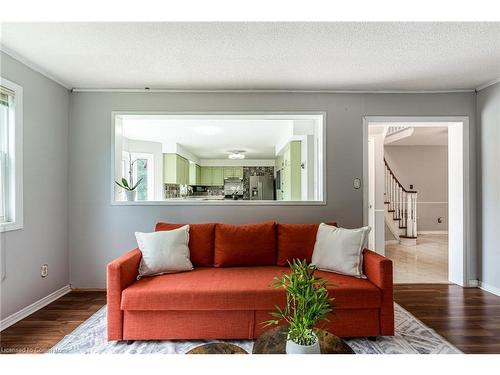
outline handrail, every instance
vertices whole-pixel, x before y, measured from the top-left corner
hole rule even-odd
[[[413,190],[406,190],[404,187],[397,178],[393,172],[388,164],[386,159],[384,157],[384,161],[385,165],[394,179],[397,183],[398,185],[404,192],[409,193],[417,193],[417,191]]]

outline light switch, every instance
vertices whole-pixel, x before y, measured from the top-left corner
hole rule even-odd
[[[361,182],[360,178],[355,178],[353,181],[353,185],[354,189],[360,189],[361,187]]]

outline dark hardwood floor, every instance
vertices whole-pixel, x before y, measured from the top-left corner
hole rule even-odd
[[[491,294],[478,289],[464,289],[456,285],[418,284],[395,285],[395,301],[427,325],[432,328],[465,353],[500,353],[500,297]],[[73,291],[0,333],[0,353],[44,353],[106,303],[105,292],[85,292]]]
[[[395,301],[428,326],[432,328],[465,353],[500,353],[500,297],[494,295],[477,288],[462,288],[456,285],[420,284],[403,284],[395,286]]]
[[[106,295],[104,291],[94,292],[83,292],[73,291],[1,332],[0,333],[0,353],[4,354],[15,353],[26,353],[30,354],[39,353],[43,353],[52,347],[66,335],[73,331],[79,325],[106,304]]]

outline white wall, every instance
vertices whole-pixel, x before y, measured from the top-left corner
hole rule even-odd
[[[22,86],[23,90],[23,116],[24,120],[23,153],[24,169],[23,173],[24,197],[24,229],[0,234],[0,248],[7,276],[1,283],[1,298],[0,315],[3,319],[68,284],[69,284],[67,239],[68,231],[67,195],[68,191],[68,117],[69,93],[66,89],[1,52],[1,76]],[[46,263],[49,267],[49,275],[45,278],[40,278],[40,266]],[[87,186],[95,184],[97,180],[80,181]]]
[[[418,231],[448,231],[448,146],[425,146],[419,145],[397,146],[385,145],[384,151],[386,160],[398,179],[407,190],[412,183],[414,190],[418,190],[417,213],[418,219],[417,223],[418,227]],[[442,224],[437,222],[438,216],[443,218]]]
[[[70,272],[72,285],[82,288],[105,287],[105,264],[135,246],[134,231],[151,231],[156,221],[195,222],[216,221],[238,223],[253,222],[272,219],[284,222],[308,223],[335,219],[344,227],[357,227],[363,225],[363,189],[353,189],[353,179],[363,175],[363,150],[362,123],[364,115],[381,116],[450,116],[465,115],[471,118],[471,163],[475,165],[475,139],[474,129],[475,97],[473,93],[431,94],[328,94],[306,93],[72,93],[70,100],[70,135],[69,204]],[[285,205],[271,206],[109,206],[110,140],[110,115],[113,110],[190,112],[315,111],[326,111],[326,136],[327,146],[325,151],[327,198],[327,205],[301,206]],[[474,252],[471,264],[471,276],[477,276]],[[474,168],[470,180],[473,199],[475,203]],[[88,181],[103,181],[89,186]]]
[[[480,201],[480,211],[478,227],[482,244],[482,252],[480,258],[481,271],[480,278],[483,287],[500,295],[500,83],[496,84],[478,92],[477,97],[477,117],[479,129],[478,145],[480,149],[480,175],[478,179],[478,186]]]

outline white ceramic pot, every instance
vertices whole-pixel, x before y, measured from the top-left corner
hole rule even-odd
[[[314,335],[316,339],[314,344],[306,346],[297,344],[291,340],[287,340],[286,345],[286,353],[289,354],[320,354],[320,348],[319,341],[316,335],[314,333]]]
[[[137,191],[135,190],[125,190],[126,196],[127,201],[135,201],[136,199],[136,195]]]

